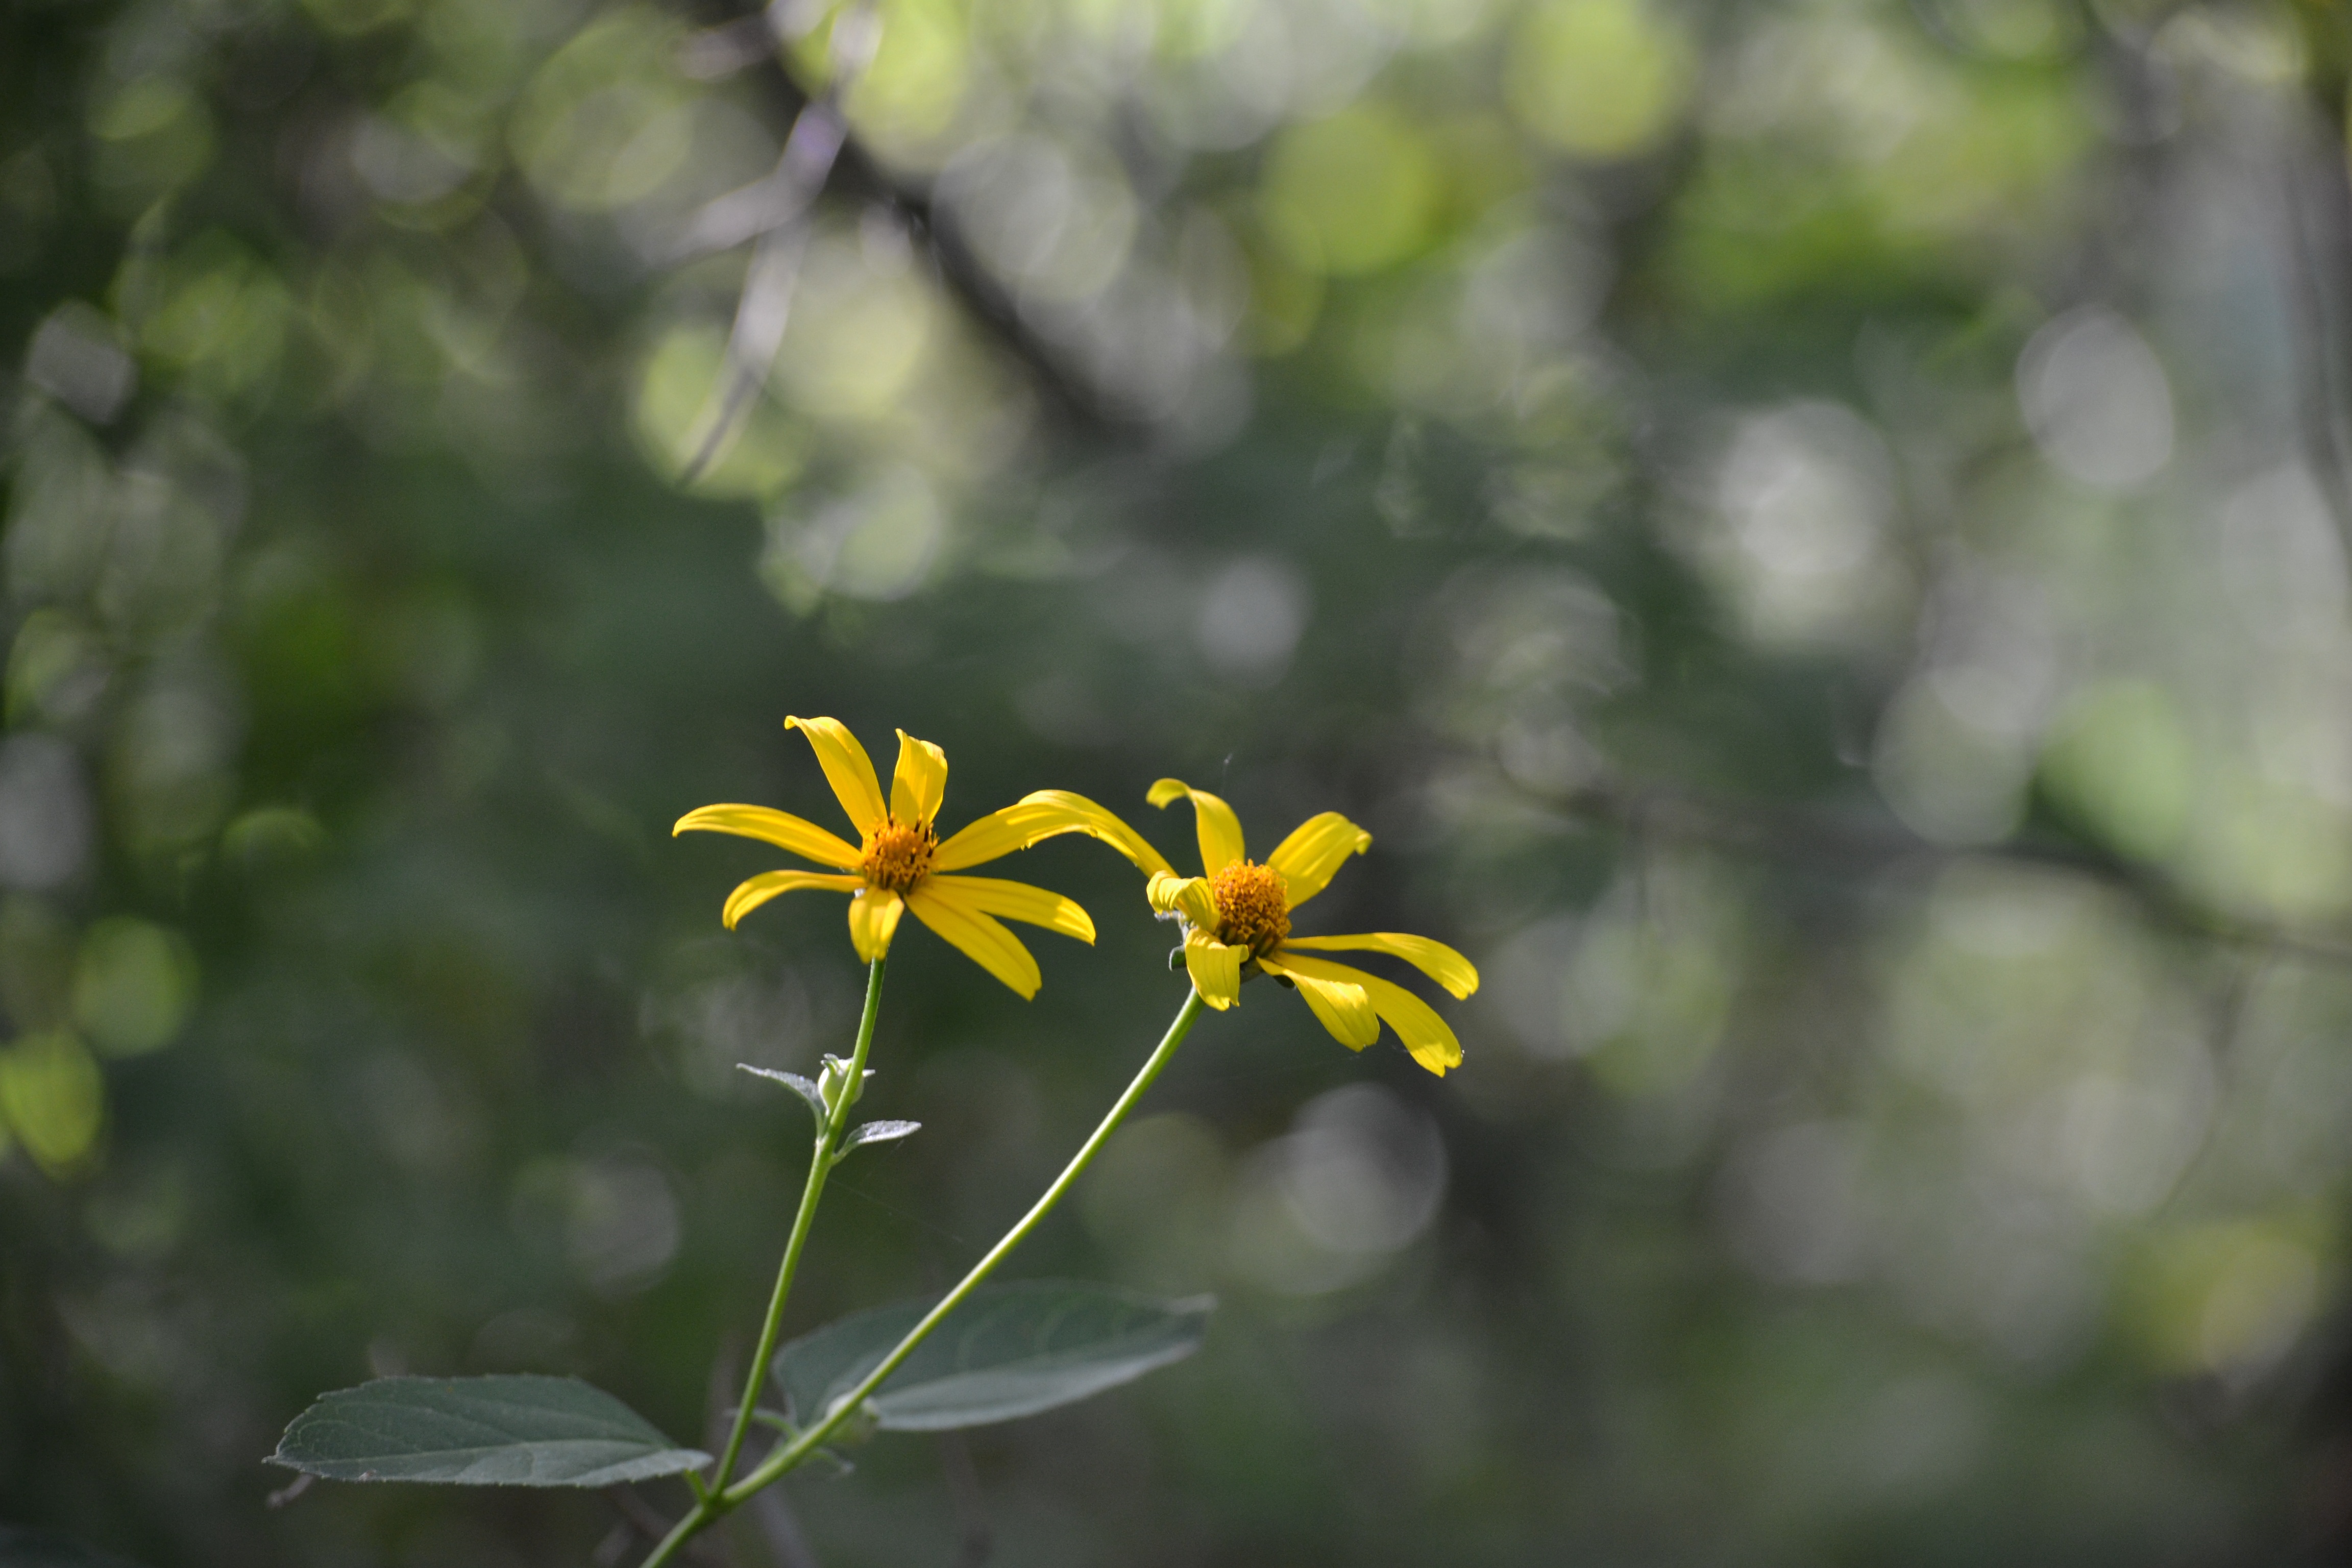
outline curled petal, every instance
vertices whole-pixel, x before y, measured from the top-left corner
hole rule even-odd
[[[762,806],[744,805],[715,805],[699,808],[682,816],[673,828],[673,836],[688,831],[720,832],[761,840],[813,860],[846,868],[858,865],[860,851],[833,833],[797,816]]]
[[[854,892],[863,886],[861,879],[850,875],[789,870],[765,872],[747,879],[731,891],[722,910],[722,921],[730,931],[746,915],[783,892],[812,889]]]
[[[869,835],[887,814],[873,766],[862,746],[845,726],[832,718],[804,719],[787,717],[786,728],[800,730],[807,736],[833,790],[861,837]]]
[[[1081,832],[1113,846],[1147,874],[1171,869],[1170,863],[1150,842],[1115,813],[1087,797],[1067,791],[1045,790],[1025,795],[1018,806],[1070,814],[1067,825],[1055,829],[1060,832]]]
[[[1428,1070],[1441,1076],[1462,1060],[1462,1049],[1457,1037],[1443,1019],[1422,998],[1386,980],[1347,965],[1289,952],[1286,947],[1276,960],[1296,979],[1312,977],[1354,984],[1364,991],[1379,1016],[1393,1028],[1415,1060]]]
[[[1152,874],[1147,885],[1147,897],[1155,912],[1181,914],[1189,926],[1213,932],[1220,922],[1212,886],[1205,878],[1181,878],[1167,871]]]
[[[940,846],[932,865],[937,871],[954,871],[979,865],[1059,835],[1080,832],[1110,844],[1146,872],[1169,869],[1165,858],[1116,815],[1086,797],[1066,791],[1050,790],[1033,793],[1015,804],[970,824]]]
[[[1288,901],[1294,909],[1321,891],[1349,856],[1367,850],[1371,841],[1371,835],[1337,812],[1324,812],[1311,818],[1288,836],[1270,855],[1266,863],[1282,875]]]
[[[1246,858],[1244,836],[1236,815],[1224,800],[1207,792],[1196,790],[1174,778],[1162,778],[1150,787],[1146,800],[1160,808],[1181,797],[1189,798],[1195,808],[1197,835],[1205,875],[1213,876],[1233,863]]]
[[[1204,931],[1196,930],[1188,933],[1183,950],[1187,970],[1196,990],[1210,1006],[1222,1010],[1232,1007],[1239,999],[1241,964],[1251,955],[1247,948],[1222,943]]]
[[[1042,976],[1034,958],[1010,931],[988,914],[970,907],[951,892],[943,897],[939,890],[937,878],[918,885],[908,900],[920,921],[1025,999],[1033,998],[1041,984]]]
[[[849,925],[853,943],[861,960],[869,963],[887,955],[893,936],[906,908],[900,894],[886,889],[866,888],[852,900],[849,910]]]
[[[902,730],[898,731],[900,744],[890,795],[890,815],[899,824],[915,827],[934,821],[942,801],[949,767],[943,751],[935,744],[915,739]]]
[[[925,880],[919,889],[972,912],[1032,923],[1092,943],[1097,933],[1093,922],[1082,907],[1066,897],[1018,881],[950,875],[933,875]]]
[[[1360,934],[1286,939],[1283,952],[1303,949],[1328,951],[1370,951],[1387,953],[1412,963],[1458,998],[1466,998],[1477,990],[1480,980],[1475,967],[1457,951],[1430,939],[1402,933],[1380,932]]]
[[[1359,984],[1305,973],[1292,969],[1276,956],[1259,961],[1266,973],[1290,978],[1328,1033],[1350,1048],[1360,1050],[1377,1041],[1381,1022],[1364,988]]]

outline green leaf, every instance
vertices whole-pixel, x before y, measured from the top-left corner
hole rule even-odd
[[[615,1397],[573,1377],[499,1375],[460,1379],[394,1377],[323,1395],[289,1426],[269,1462],[331,1479],[489,1485],[603,1487],[688,1471],[710,1463],[709,1455],[678,1447]]]
[[[897,1370],[870,1401],[881,1428],[903,1430],[946,1430],[1015,1419],[1087,1398],[1192,1354],[1202,1342],[1213,1298],[1167,1302],[1115,1288],[1081,1282],[1040,1280],[982,1288],[959,1307]],[[778,1356],[775,1373],[799,1422],[812,1424],[859,1383],[928,1311],[933,1301],[915,1300],[859,1312],[786,1344]]]
[[[747,1063],[738,1063],[739,1069],[784,1085],[807,1103],[820,1128],[824,1127],[830,1114],[819,1085],[802,1075],[754,1066]]]
[[[0,1525],[0,1568],[136,1568],[128,1561],[97,1550],[67,1537],[49,1532]]]
[[[920,1130],[921,1123],[913,1121],[884,1120],[861,1124],[846,1132],[835,1157],[836,1162],[856,1148],[867,1144],[903,1139]]]

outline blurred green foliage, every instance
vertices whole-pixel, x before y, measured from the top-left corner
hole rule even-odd
[[[934,1562],[981,1529],[1006,1563],[2194,1562],[2331,1558],[2348,1530],[2345,1205],[2352,1150],[2352,658],[2344,407],[2352,303],[2340,10],[2322,0],[900,0],[746,13],[577,0],[21,0],[0,17],[0,1517],[153,1563],[580,1563],[614,1538],[601,1501],[328,1487],[273,1513],[260,1458],[313,1393],[381,1373],[580,1372],[693,1443],[742,1354],[799,1182],[802,1128],[734,1062],[802,1070],[846,1042],[858,993],[835,901],[787,900],[722,932],[723,890],[772,859],[666,825],[714,799],[829,812],[788,710],[941,742],[965,803],[1077,788],[1181,847],[1140,791],[1179,773],[1272,828],[1341,808],[1379,840],[1315,908],[1311,929],[1426,931],[1469,951],[1488,984],[1448,1013],[1470,1054],[1441,1084],[1388,1043],[1353,1058],[1277,994],[1212,1020],[1016,1268],[1225,1299],[1202,1355],[1129,1391],[949,1450],[901,1436],[784,1489],[822,1563]],[[1097,948],[1039,939],[1046,988],[1026,1005],[920,932],[901,940],[877,1047],[876,1111],[926,1124],[837,1178],[790,1329],[946,1283],[1019,1211],[1138,1062],[1182,991],[1128,868],[1066,840],[1028,853],[1017,872],[1089,905]],[[879,39],[842,100],[851,142],[797,227],[782,347],[730,416],[729,348],[772,171],[845,26]],[[737,1562],[790,1561],[750,1518],[730,1527]]]

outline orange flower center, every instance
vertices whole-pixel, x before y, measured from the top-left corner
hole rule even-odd
[[[1269,953],[1289,934],[1288,899],[1280,875],[1271,867],[1244,859],[1229,865],[1211,878],[1211,887],[1220,916],[1222,940],[1230,944],[1246,946],[1259,956]]]
[[[869,886],[905,894],[928,876],[939,844],[929,824],[901,825],[887,816],[873,832],[857,869]]]

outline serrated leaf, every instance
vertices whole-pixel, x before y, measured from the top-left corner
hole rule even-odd
[[[1044,1279],[982,1288],[959,1307],[898,1368],[870,1400],[881,1428],[901,1430],[945,1430],[1015,1419],[1087,1398],[1192,1354],[1202,1344],[1213,1299],[1169,1302],[1108,1286]],[[786,1344],[778,1355],[775,1373],[799,1421],[812,1424],[861,1381],[929,1310],[932,1300],[913,1300],[862,1311]]]
[[[835,1156],[836,1160],[852,1150],[866,1144],[893,1141],[905,1138],[919,1131],[921,1124],[913,1121],[882,1120],[861,1124],[850,1130],[845,1136]]]
[[[457,1379],[394,1377],[323,1395],[290,1424],[269,1462],[331,1479],[483,1485],[602,1487],[685,1472],[709,1464],[709,1455],[679,1447],[615,1397],[573,1377],[499,1375]]]
[[[821,1089],[816,1083],[802,1075],[754,1066],[747,1063],[738,1063],[739,1068],[751,1074],[781,1083],[794,1092],[807,1103],[820,1128],[824,1126],[829,1115]]]
[[[127,1560],[100,1551],[70,1538],[47,1531],[0,1525],[0,1568],[137,1568]]]

